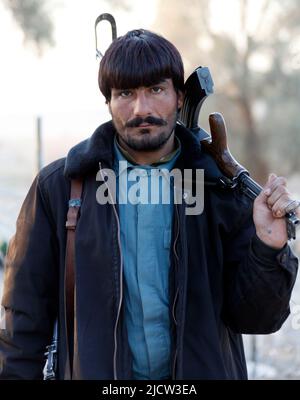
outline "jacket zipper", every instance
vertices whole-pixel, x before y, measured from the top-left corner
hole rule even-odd
[[[173,252],[175,256],[176,262],[175,261],[177,275],[178,273],[178,268],[179,258],[176,249],[176,245],[178,240],[179,234],[179,215],[177,205],[176,203],[175,205],[177,220],[177,230],[176,235],[173,246]],[[179,287],[177,286],[176,292],[172,308],[172,313],[175,325],[176,326],[177,326],[177,322],[175,314],[175,309],[179,293]],[[174,381],[176,377],[176,373],[177,353],[177,343],[174,358],[172,372],[172,378]]]
[[[113,208],[116,219],[118,232],[117,239],[118,237],[118,244],[120,256],[120,297],[117,314],[117,318],[115,323],[114,332],[114,349],[113,362],[114,380],[118,380],[117,371],[117,352],[118,348],[117,339],[117,331],[123,299],[123,259],[121,247],[120,230],[120,222],[119,218],[109,187],[106,182],[103,175],[104,175],[102,170],[101,167],[101,163],[99,163],[99,169],[104,182],[107,188]]]

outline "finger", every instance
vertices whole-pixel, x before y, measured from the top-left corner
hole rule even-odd
[[[275,177],[270,183],[269,188],[271,193],[270,194],[275,191],[277,187],[281,186],[286,187],[287,185],[287,180],[283,177]]]
[[[267,203],[269,207],[273,207],[274,204],[278,201],[280,197],[284,195],[288,198],[290,197],[290,194],[285,186],[281,185],[281,186],[276,187],[274,191],[269,195],[267,199]]]
[[[286,208],[286,212],[288,213],[291,212],[295,212],[300,206],[300,201],[293,199],[293,201],[292,199]]]
[[[268,178],[268,180],[263,188],[264,193],[267,197],[268,196],[271,194],[271,186],[274,181],[277,177],[274,173],[271,173]]]
[[[286,207],[290,204],[291,200],[290,194],[282,194],[273,205],[272,208],[272,212],[275,217],[279,218],[285,216],[286,212]]]
[[[267,192],[267,197],[268,197],[266,201],[269,209],[272,210],[273,216],[278,217],[282,217],[286,213],[284,209],[280,208],[287,206],[284,203],[284,206],[279,201],[280,198],[282,202],[286,199],[290,198],[290,194],[286,188],[287,182],[284,177],[278,177],[274,174],[271,174],[269,178]],[[274,205],[277,201],[277,205],[275,208]]]

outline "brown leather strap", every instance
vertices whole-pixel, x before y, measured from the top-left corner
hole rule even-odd
[[[67,348],[70,367],[70,379],[72,379],[72,369],[74,334],[74,300],[75,278],[75,235],[76,227],[79,216],[79,212],[81,204],[82,188],[82,181],[75,179],[71,181],[71,190],[66,224],[67,232],[66,252],[65,259],[65,302],[66,322]]]

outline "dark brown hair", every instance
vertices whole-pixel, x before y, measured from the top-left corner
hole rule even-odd
[[[148,87],[159,83],[161,80],[171,78],[176,91],[184,91],[184,69],[181,55],[174,45],[166,39],[159,35],[147,30],[140,29],[131,31],[125,35],[118,38],[111,44],[101,61],[99,71],[98,81],[100,90],[105,97],[107,102],[111,100],[111,88],[120,89],[132,89],[143,86]]]

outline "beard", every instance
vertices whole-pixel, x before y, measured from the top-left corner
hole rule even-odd
[[[174,130],[178,115],[177,110],[169,121],[167,120],[156,118],[151,116],[144,118],[136,118],[126,123],[124,129],[119,128],[117,122],[112,119],[116,129],[119,142],[123,142],[131,149],[135,151],[155,151],[160,149],[167,143],[171,136]],[[148,123],[157,126],[161,127],[161,131],[153,133],[152,131],[153,127],[149,128],[145,127],[141,127],[140,129],[135,129],[137,135],[130,134],[126,134],[127,128],[137,128],[144,123]]]
[[[129,136],[131,135],[125,137],[119,134],[118,135],[119,140],[123,141],[127,146],[133,150],[138,151],[153,151],[158,150],[164,146],[167,142],[173,133],[173,129],[170,131],[165,131],[165,130],[154,136],[151,133],[149,129],[144,128],[139,131],[139,136],[137,137]]]

